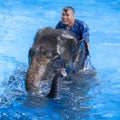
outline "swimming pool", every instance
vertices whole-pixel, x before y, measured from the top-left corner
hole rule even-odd
[[[120,120],[120,112],[119,108],[120,104],[120,56],[120,40],[120,27],[119,23],[120,19],[120,0],[111,0],[107,1],[103,0],[99,1],[100,0],[75,0],[65,1],[59,0],[55,1],[49,0],[36,0],[32,1],[28,0],[22,0],[18,1],[10,0],[1,0],[0,5],[0,67],[0,106],[0,119],[5,120],[14,120],[18,119],[27,120]],[[90,50],[92,62],[94,66],[97,70],[97,75],[95,76],[90,74],[84,73],[80,76],[79,81],[77,77],[75,82],[72,80],[68,81],[64,81],[64,85],[63,87],[64,91],[62,99],[56,100],[50,100],[39,98],[29,98],[26,94],[24,86],[24,82],[27,68],[28,68],[28,51],[31,46],[33,42],[34,37],[38,29],[48,26],[55,27],[56,23],[60,20],[61,14],[61,9],[66,5],[70,5],[74,7],[76,11],[76,17],[85,21],[89,25],[90,31],[90,37],[91,45]]]

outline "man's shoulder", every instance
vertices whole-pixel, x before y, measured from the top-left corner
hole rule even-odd
[[[86,24],[83,20],[75,19],[75,23],[82,24]]]
[[[63,22],[61,21],[59,21],[56,26],[56,29],[64,28],[65,26]]]
[[[76,19],[75,18],[75,23],[81,26],[81,25],[85,28],[89,26],[82,20]]]
[[[64,24],[62,20],[61,20],[56,24],[59,25],[63,25]]]

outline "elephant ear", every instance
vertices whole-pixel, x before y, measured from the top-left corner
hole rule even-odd
[[[58,53],[62,55],[65,55],[63,54],[71,56],[72,58],[76,56],[78,54],[79,48],[77,39],[69,32],[67,31],[62,31],[62,33],[59,37],[58,35],[57,41],[58,39],[57,49]]]

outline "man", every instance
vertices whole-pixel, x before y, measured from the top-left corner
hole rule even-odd
[[[83,38],[86,42],[89,49],[90,44],[89,41],[89,29],[87,24],[83,21],[75,19],[75,12],[74,8],[70,7],[72,6],[68,6],[64,8],[63,7],[62,14],[61,18],[62,20],[58,22],[57,26],[56,24],[56,29],[63,29],[68,30],[75,36],[77,40],[82,40]]]
[[[63,7],[61,19],[63,20],[59,21],[57,25],[56,24],[56,29],[62,29],[70,31],[76,38],[78,40],[82,40],[84,39],[87,44],[88,50],[90,46],[89,39],[89,29],[87,24],[83,21],[76,19],[75,18],[75,12],[74,8],[70,7],[72,6],[68,6],[64,8]],[[69,67],[66,69],[67,73],[70,73],[71,69],[71,67]],[[79,70],[80,63],[79,62],[78,68],[75,68]]]

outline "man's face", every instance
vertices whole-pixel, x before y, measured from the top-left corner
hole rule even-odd
[[[62,11],[62,16],[61,17],[64,24],[70,27],[74,24],[74,13],[70,10],[66,10],[68,11]]]

